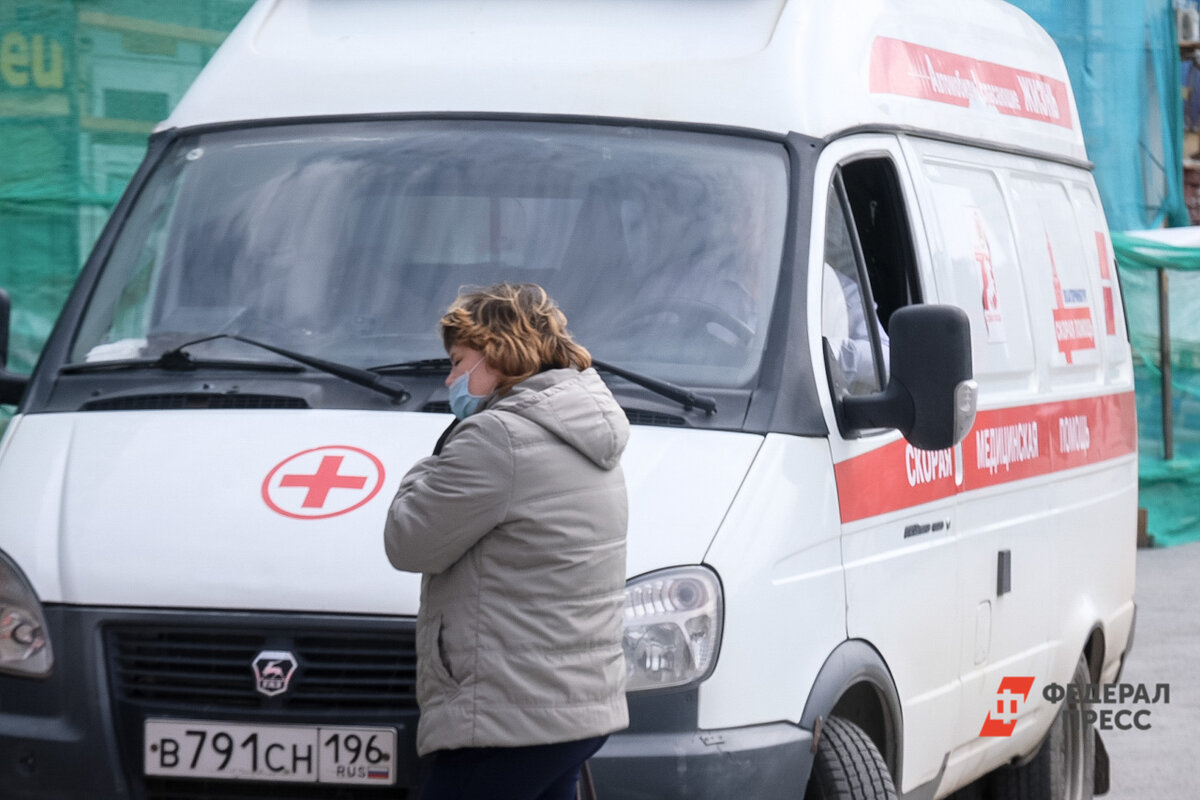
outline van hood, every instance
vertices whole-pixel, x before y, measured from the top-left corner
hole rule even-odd
[[[392,569],[383,550],[382,527],[394,491],[410,465],[431,451],[450,416],[402,412],[177,410],[28,415],[12,419],[0,456],[0,547],[20,565],[44,602],[141,607],[252,609],[381,614],[416,614],[420,578]],[[701,562],[763,439],[755,434],[635,426],[622,460],[629,491],[630,516],[627,569],[630,577],[660,568]]]

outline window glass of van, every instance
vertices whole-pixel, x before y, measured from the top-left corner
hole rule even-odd
[[[1107,225],[1094,189],[1079,182],[1070,182],[1068,188],[1078,218],[1083,240],[1085,261],[1096,264],[1096,270],[1092,275],[1095,290],[1097,311],[1096,326],[1098,344],[1103,342],[1106,382],[1121,382],[1129,380],[1131,356],[1123,304],[1115,257],[1107,232]]]
[[[365,366],[443,355],[435,323],[461,287],[506,282],[539,282],[561,304],[577,339],[603,360],[690,385],[737,387],[747,384],[757,373],[780,268],[787,206],[788,160],[783,144],[750,138],[632,127],[515,122],[413,120],[276,126],[197,133],[173,142],[142,190],[116,239],[71,350],[72,362],[154,357],[183,342],[217,332],[238,334],[331,360]],[[194,346],[197,356],[262,359],[263,353],[224,339]]]
[[[1099,379],[1099,344],[1102,340],[1104,315],[1098,315],[1097,288],[1091,278],[1098,270],[1098,256],[1086,246],[1075,210],[1063,181],[1031,175],[1014,175],[1011,181],[1016,221],[1020,232],[1020,252],[1030,275],[1039,277],[1030,281],[1030,307],[1035,329],[1045,342],[1044,352],[1048,353],[1051,373],[1057,381],[1090,382]],[[1095,249],[1094,232],[1089,231],[1092,237],[1091,250]]]
[[[866,151],[855,155],[839,165],[827,193],[822,284],[822,336],[829,348],[830,366],[837,369],[835,392],[862,394],[880,391],[887,381],[890,358],[888,323],[894,310],[923,300],[918,280],[907,207],[897,171],[890,157]]]
[[[994,391],[1031,389],[1036,377],[1024,282],[1019,266],[1008,210],[996,175],[990,171],[931,161],[923,162],[946,252],[934,260],[934,272],[940,298],[963,308],[971,319],[972,353],[976,380]]]
[[[853,232],[846,218],[836,190],[830,189],[827,199],[824,261],[822,280],[822,335],[829,346],[847,390],[853,394],[864,394],[879,391],[881,387],[879,376],[882,370],[875,354],[872,339],[872,328],[880,335],[886,337],[877,321],[877,311],[872,302],[868,308],[868,292],[864,292],[858,262],[854,252]]]

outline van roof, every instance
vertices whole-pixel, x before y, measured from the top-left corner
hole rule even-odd
[[[1077,159],[1086,159],[1078,115],[1063,60],[1050,37],[1021,10],[998,0],[571,0],[259,0],[214,56],[162,128],[269,119],[396,113],[476,113],[574,115],[720,125],[828,137],[852,128],[887,126],[927,130]]]

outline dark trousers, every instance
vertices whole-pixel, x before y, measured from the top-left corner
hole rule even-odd
[[[582,764],[598,751],[608,737],[603,736],[573,742],[510,748],[468,748],[439,751],[432,755],[432,765],[420,796],[421,800],[575,800]]]

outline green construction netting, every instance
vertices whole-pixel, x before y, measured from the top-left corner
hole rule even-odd
[[[0,286],[10,291],[13,304],[9,366],[20,373],[31,370],[81,265],[145,151],[146,138],[155,123],[165,117],[225,36],[252,4],[243,0],[0,0],[0,173]],[[1187,224],[1180,176],[1182,124],[1174,14],[1169,0],[1120,3],[1104,0],[1016,0],[1058,41],[1076,90],[1084,134],[1111,227],[1119,231]],[[1143,436],[1142,465],[1143,505],[1150,509],[1150,527],[1162,543],[1200,537],[1200,511],[1190,511],[1183,491],[1172,494],[1164,489],[1197,481],[1192,444],[1200,435],[1200,420],[1194,419],[1195,364],[1182,333],[1188,326],[1183,297],[1200,295],[1181,279],[1172,284],[1172,364],[1174,368],[1176,458],[1165,463],[1154,431],[1161,431],[1161,395],[1156,391],[1157,340],[1142,338],[1157,330],[1157,275],[1123,253],[1121,264],[1135,345],[1139,354],[1139,422]],[[0,407],[0,432],[12,409]],[[1166,254],[1171,259],[1190,257],[1176,250]]]
[[[1113,234],[1134,354],[1139,433],[1139,505],[1147,511],[1147,527],[1156,544],[1168,545],[1200,539],[1200,350],[1200,274],[1189,272],[1200,266],[1200,237],[1183,232],[1158,242],[1133,232],[1190,224],[1182,186],[1183,132],[1179,53],[1173,0],[1115,1],[1103,0],[1013,0],[1049,32],[1061,50],[1076,93],[1086,145]],[[1159,325],[1159,268],[1168,274],[1169,376],[1165,415]],[[1170,436],[1173,457],[1167,460],[1166,435]],[[1164,432],[1164,415],[1171,423]]]
[[[1148,527],[1157,544],[1167,545],[1200,539],[1200,311],[1200,229],[1179,228],[1112,235],[1119,266],[1134,352],[1139,432],[1140,505],[1148,510]],[[1168,347],[1164,353],[1160,314],[1161,296],[1165,298]],[[1172,422],[1164,429],[1164,416]],[[1169,365],[1165,381],[1163,364]]]
[[[220,43],[253,3],[245,0],[0,0],[0,177],[0,286],[10,293],[13,307],[8,364],[16,372],[30,371],[85,257],[145,152],[149,132],[171,110]],[[0,407],[0,431],[12,409]]]
[[[1060,49],[1075,92],[1088,154],[1096,166],[1095,173],[1110,228],[1119,231],[1190,225],[1182,186],[1183,115],[1179,57],[1173,0],[1011,0],[1049,32]]]

